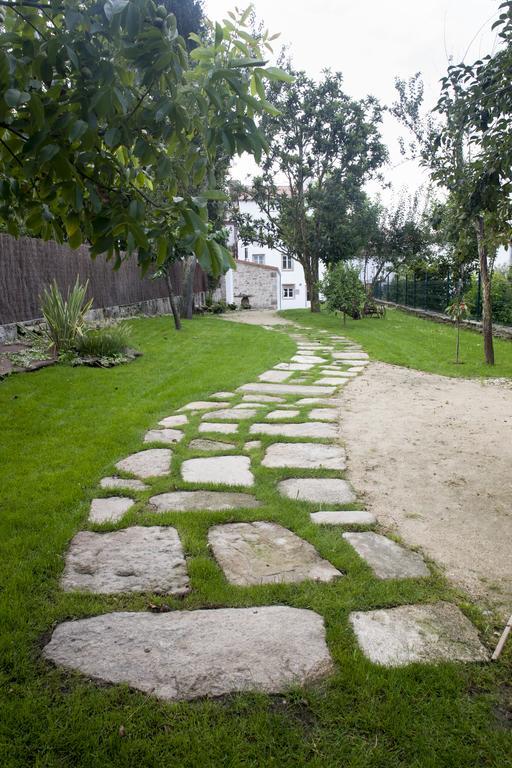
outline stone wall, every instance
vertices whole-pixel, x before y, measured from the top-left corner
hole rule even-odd
[[[243,295],[248,295],[251,307],[255,309],[278,309],[279,272],[278,268],[237,260],[237,269],[233,271],[233,289],[234,301],[238,306]]]

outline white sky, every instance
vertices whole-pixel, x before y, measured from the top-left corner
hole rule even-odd
[[[281,36],[275,43],[277,52],[281,44],[287,44],[295,66],[316,78],[325,67],[343,72],[346,93],[357,98],[372,94],[384,104],[389,104],[395,99],[394,80],[395,75],[407,79],[419,70],[424,76],[426,102],[433,107],[439,94],[439,79],[445,74],[450,55],[456,63],[464,58],[470,62],[492,51],[496,34],[489,29],[497,14],[498,0],[307,0],[253,0],[257,14],[271,33],[280,32]],[[385,174],[394,187],[408,186],[412,191],[426,181],[426,172],[410,162],[404,163],[398,148],[397,137],[406,134],[389,115],[383,126],[383,137],[390,150],[391,160]],[[235,4],[244,9],[248,3],[238,0],[205,0],[206,14],[213,19],[222,19]],[[256,168],[245,157],[233,166],[232,174],[243,180]]]

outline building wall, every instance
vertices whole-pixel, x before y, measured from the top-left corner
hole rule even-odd
[[[236,270],[232,270],[232,280],[233,302],[239,304],[243,295],[248,295],[252,309],[278,309],[279,270],[266,266],[261,266],[252,262],[238,261]]]

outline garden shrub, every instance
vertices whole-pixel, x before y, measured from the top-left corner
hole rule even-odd
[[[494,271],[491,283],[491,298],[493,314],[493,320],[498,323],[512,325],[512,268],[507,270],[499,269]],[[473,275],[471,281],[471,286],[464,297],[472,316],[476,317],[478,306],[478,277]],[[480,313],[481,311],[481,301],[480,303]]]

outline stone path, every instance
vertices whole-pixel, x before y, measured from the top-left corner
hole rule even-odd
[[[296,354],[234,391],[219,391],[200,401],[189,402],[151,426],[142,439],[146,443],[172,444],[176,447],[149,447],[116,462],[117,473],[101,478],[99,495],[91,501],[88,524],[101,529],[78,532],[70,544],[61,581],[62,589],[86,594],[140,593],[185,596],[194,586],[177,529],[168,525],[129,524],[140,515],[225,513],[205,532],[213,561],[225,579],[241,590],[269,584],[325,582],[330,590],[334,581],[352,577],[332,564],[303,536],[265,517],[265,497],[258,486],[261,473],[271,478],[277,500],[304,520],[304,513],[315,526],[339,526],[337,562],[354,550],[371,568],[370,579],[428,579],[430,572],[420,555],[367,528],[378,524],[373,515],[357,507],[357,496],[344,475],[347,455],[339,442],[338,421],[343,410],[342,388],[364,371],[369,359],[360,346],[327,331],[307,332],[290,327],[272,332],[288,332],[297,344]],[[183,700],[242,691],[284,692],[291,686],[308,684],[330,674],[334,668],[326,641],[323,618],[311,610],[277,606],[184,611],[177,607],[164,615],[116,612],[58,625],[43,652],[47,660],[105,682],[122,682],[166,700]],[[475,629],[455,605],[440,602],[432,605],[409,605],[350,614],[354,642],[371,662],[389,666],[445,660],[482,661],[488,658]],[[180,533],[190,518],[181,516]],[[224,433],[232,438],[215,439]]]

